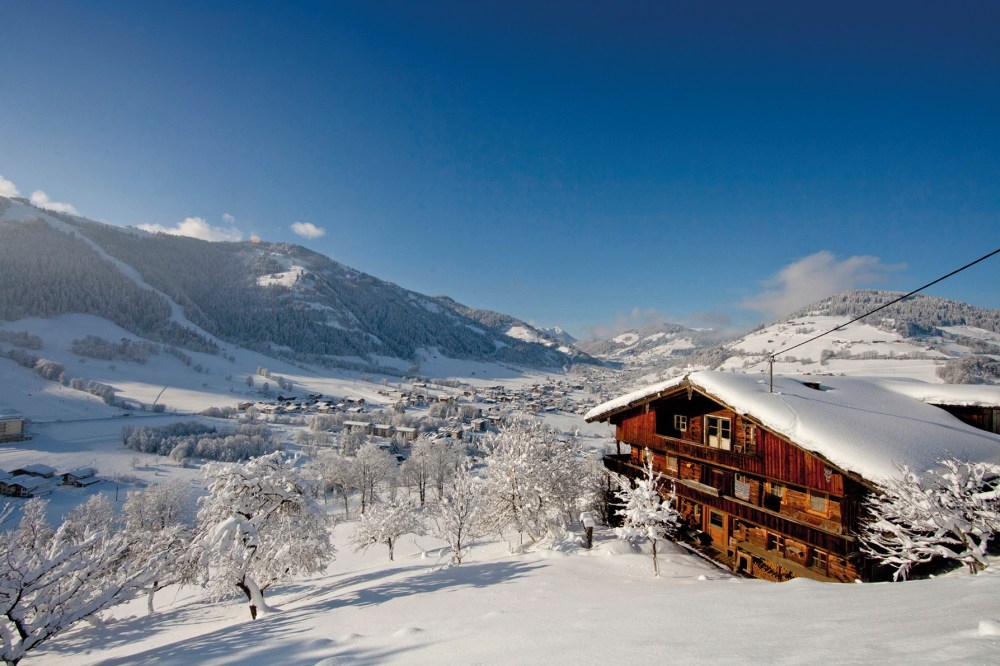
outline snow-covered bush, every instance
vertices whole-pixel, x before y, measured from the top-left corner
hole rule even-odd
[[[137,451],[159,455],[167,455],[178,461],[191,457],[196,457],[225,462],[235,462],[270,453],[280,449],[280,443],[275,440],[268,426],[260,424],[242,424],[230,431],[219,431],[214,428],[195,421],[155,427],[123,427],[123,442],[126,447]]]
[[[951,560],[965,563],[973,574],[988,567],[986,552],[990,540],[1000,528],[1000,465],[984,463],[967,463],[954,460],[941,461],[942,471],[929,471],[922,476],[903,466],[900,476],[889,480],[878,493],[873,494],[865,501],[870,517],[859,535],[862,551],[895,570],[894,579],[906,579],[914,566],[937,559]]]

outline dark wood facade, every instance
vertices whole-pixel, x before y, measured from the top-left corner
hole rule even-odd
[[[1000,434],[1000,407],[985,406],[935,405],[951,414],[967,424],[985,431]]]
[[[640,473],[644,455],[652,456],[654,469],[675,487],[686,528],[700,539],[715,558],[741,573],[777,581],[797,577],[846,582],[871,579],[871,571],[861,555],[853,535],[858,527],[859,511],[870,484],[767,429],[763,424],[740,414],[714,398],[682,384],[670,392],[604,418],[616,426],[616,440],[630,445],[632,453],[605,457],[607,468],[634,476]]]

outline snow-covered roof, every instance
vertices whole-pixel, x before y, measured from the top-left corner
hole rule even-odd
[[[98,471],[93,467],[88,466],[74,469],[63,473],[63,476],[71,476],[80,479],[94,476]]]
[[[51,480],[41,477],[22,474],[5,479],[4,483],[9,486],[19,486],[27,490],[33,490],[49,484]]]
[[[13,472],[37,476],[50,476],[56,473],[56,468],[40,463],[34,463],[19,468]]]
[[[767,378],[760,375],[704,371],[649,386],[599,405],[585,415],[587,421],[605,420],[614,414],[653,400],[689,382],[695,389],[715,398],[741,414],[754,418],[766,427],[803,448],[818,454],[842,469],[857,473],[873,481],[881,481],[897,475],[901,464],[917,470],[931,469],[941,459],[951,457],[966,461],[988,461],[1000,463],[1000,436],[969,426],[941,409],[923,401],[939,404],[1000,404],[1000,387],[931,385],[919,381],[852,377],[822,377],[820,390],[807,387],[800,378],[775,376],[773,394]]]

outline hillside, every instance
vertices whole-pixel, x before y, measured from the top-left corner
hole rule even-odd
[[[762,327],[733,342],[700,351],[690,357],[691,365],[751,372],[766,372],[768,356],[775,355],[775,373],[794,374],[839,373],[873,375],[904,375],[931,381],[945,381],[953,383],[997,383],[1000,379],[1000,311],[985,309],[939,297],[918,294],[828,335],[809,341],[820,334],[834,329],[898,297],[898,293],[855,289],[824,299],[797,312],[785,319]]]
[[[689,329],[670,323],[629,330],[608,339],[579,341],[577,347],[600,359],[617,364],[627,372],[622,385],[635,385],[675,376],[692,369],[724,369],[742,372],[768,372],[768,357],[775,355],[774,372],[786,374],[821,374],[896,375],[953,383],[1000,383],[1000,310],[991,310],[935,296],[917,294],[856,323],[847,323],[899,297],[900,293],[871,290],[849,290],[814,303],[778,321],[758,327],[738,339],[720,343],[716,332]],[[837,332],[809,341],[813,337],[842,326]]]
[[[20,201],[0,198],[0,243],[6,250],[0,257],[0,278],[6,286],[0,298],[0,319],[11,321],[26,317],[50,317],[70,313],[85,313],[105,318],[136,335],[197,351],[211,351],[226,343],[270,355],[330,366],[407,370],[420,360],[422,352],[460,359],[518,364],[534,367],[556,367],[590,359],[547,338],[541,331],[533,338],[507,335],[512,330],[536,330],[510,316],[466,308],[446,299],[428,297],[352,269],[298,245],[258,242],[208,242],[185,237],[148,233],[42,211]]]

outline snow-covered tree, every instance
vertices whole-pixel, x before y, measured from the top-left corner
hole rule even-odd
[[[472,541],[483,534],[482,511],[481,497],[482,493],[481,483],[471,473],[468,464],[463,464],[454,475],[451,486],[447,490],[432,515],[436,535],[447,542],[451,549],[453,562],[460,565]]]
[[[351,493],[359,488],[358,476],[354,460],[341,455],[329,453],[323,453],[312,461],[309,466],[320,479],[324,492],[335,492],[342,498],[345,518],[349,517],[349,499]]]
[[[499,435],[487,442],[489,453],[486,458],[485,491],[488,506],[486,519],[502,535],[511,527],[535,541],[546,536],[557,536],[578,511],[582,494],[581,478],[585,473],[582,454],[577,450],[572,440],[549,428],[536,419],[509,422],[504,426]]]
[[[67,520],[58,528],[51,527],[45,519],[46,501],[33,498],[24,505],[20,524],[16,529],[0,534],[0,655],[6,664],[16,664],[31,650],[81,620],[131,598],[137,589],[148,583],[164,554],[149,546],[142,536],[120,529],[116,521],[84,527],[78,522],[72,526]]]
[[[375,444],[370,442],[363,445],[358,451],[354,460],[358,486],[361,491],[361,512],[365,513],[368,506],[376,501],[379,486],[388,481],[390,476],[397,472],[397,465],[395,459],[386,451],[380,448]]]
[[[383,544],[388,547],[390,561],[394,560],[394,547],[399,537],[407,533],[419,534],[423,533],[423,526],[413,507],[408,503],[393,504],[387,503],[381,503],[371,506],[362,516],[354,533],[352,542],[356,551],[363,550],[374,544]]]
[[[297,575],[317,572],[323,569],[332,556],[327,517],[313,499],[306,482],[279,451],[244,463],[216,463],[205,466],[205,477],[209,484],[208,494],[201,501],[192,553],[203,569],[204,580],[215,598],[221,598],[239,591],[247,598],[252,619],[256,617],[258,610],[267,610],[263,593],[272,585]]]
[[[617,487],[615,494],[624,507],[615,513],[622,518],[622,525],[615,529],[616,536],[621,540],[637,543],[647,541],[651,544],[654,570],[654,575],[659,576],[657,557],[657,542],[674,534],[680,522],[680,515],[676,508],[676,497],[673,487],[669,496],[665,501],[659,489],[662,474],[653,475],[651,456],[644,465],[644,476],[633,480],[620,475],[614,475]]]
[[[427,491],[434,487],[438,500],[443,497],[445,487],[458,467],[467,456],[463,449],[438,440],[419,439],[414,445],[411,454],[401,468],[405,483],[416,489],[421,507],[427,500]]]
[[[907,578],[913,566],[939,558],[965,563],[973,574],[988,567],[986,551],[990,540],[1000,529],[1000,465],[985,463],[967,463],[954,460],[941,461],[941,471],[928,471],[923,476],[903,466],[900,476],[891,479],[881,488],[882,492],[873,494],[865,501],[870,517],[859,534],[862,551],[894,569],[894,580]]]
[[[154,596],[156,592],[170,585],[192,580],[197,574],[191,558],[185,557],[193,535],[194,504],[189,485],[179,480],[172,480],[138,491],[129,492],[122,510],[126,531],[146,534],[151,546],[167,555],[158,562],[157,575],[151,579],[145,589],[147,596],[147,609],[151,615],[154,611]]]

